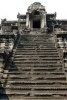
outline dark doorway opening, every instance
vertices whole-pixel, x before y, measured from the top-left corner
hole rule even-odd
[[[33,28],[40,28],[40,23],[41,25],[40,20],[36,20],[38,21],[33,21]]]

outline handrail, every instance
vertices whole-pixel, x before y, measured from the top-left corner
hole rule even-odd
[[[12,63],[13,61],[14,55],[16,51],[16,49],[20,40],[20,33],[18,32],[16,40],[15,40],[13,48],[11,52],[7,53],[5,53],[7,57],[7,59],[5,61],[5,65],[6,67],[9,61],[10,59]]]
[[[9,56],[9,59],[11,56],[13,61],[14,55],[15,53],[19,42],[21,37],[20,33],[18,34],[17,35],[17,39],[15,40],[13,48]]]
[[[4,67],[6,67],[7,66],[9,61],[11,60],[11,62],[13,62],[13,58],[17,47],[20,40],[20,34],[17,34],[17,37],[14,43],[14,45],[12,50],[9,54],[8,52],[6,53],[5,51],[4,55],[6,58],[5,57]],[[5,82],[3,86],[5,89],[7,81],[9,76],[9,74],[7,74],[7,79],[5,79]],[[19,32],[18,31],[18,33],[19,33]],[[12,58],[12,56],[13,56],[13,57]],[[1,79],[1,78],[0,77],[0,79]]]

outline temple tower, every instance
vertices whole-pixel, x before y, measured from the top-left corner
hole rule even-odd
[[[35,29],[33,28],[38,29],[36,28],[40,29],[38,28],[42,29],[45,28],[46,30],[46,11],[44,6],[42,5],[40,4],[42,3],[36,2],[32,4],[28,7],[26,15],[26,27],[31,29]]]

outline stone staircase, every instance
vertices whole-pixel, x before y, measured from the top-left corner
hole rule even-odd
[[[5,89],[5,93],[3,91],[1,96],[2,96],[0,100],[2,100],[3,97],[6,97],[4,96],[6,92],[8,99],[3,99],[6,100],[67,100],[67,87],[66,78],[63,65],[62,62],[62,60],[59,55],[57,49],[53,40],[52,41],[53,35],[49,34],[42,34],[37,35],[25,34],[26,35],[21,35],[20,42],[19,40],[18,46],[15,53],[13,60],[13,62],[10,58],[7,65],[4,69],[4,71],[2,79],[2,86],[4,86],[4,82],[6,84],[4,88]]]

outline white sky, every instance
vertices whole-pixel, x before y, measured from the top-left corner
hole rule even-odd
[[[47,13],[52,13],[57,12],[57,19],[67,19],[67,0],[0,0],[0,20],[6,18],[8,19],[6,20],[16,20],[17,19],[17,15],[19,11],[21,14],[25,14],[27,10],[28,6],[29,6],[33,3],[35,2],[39,2],[43,4],[41,5],[44,5],[46,9]]]

